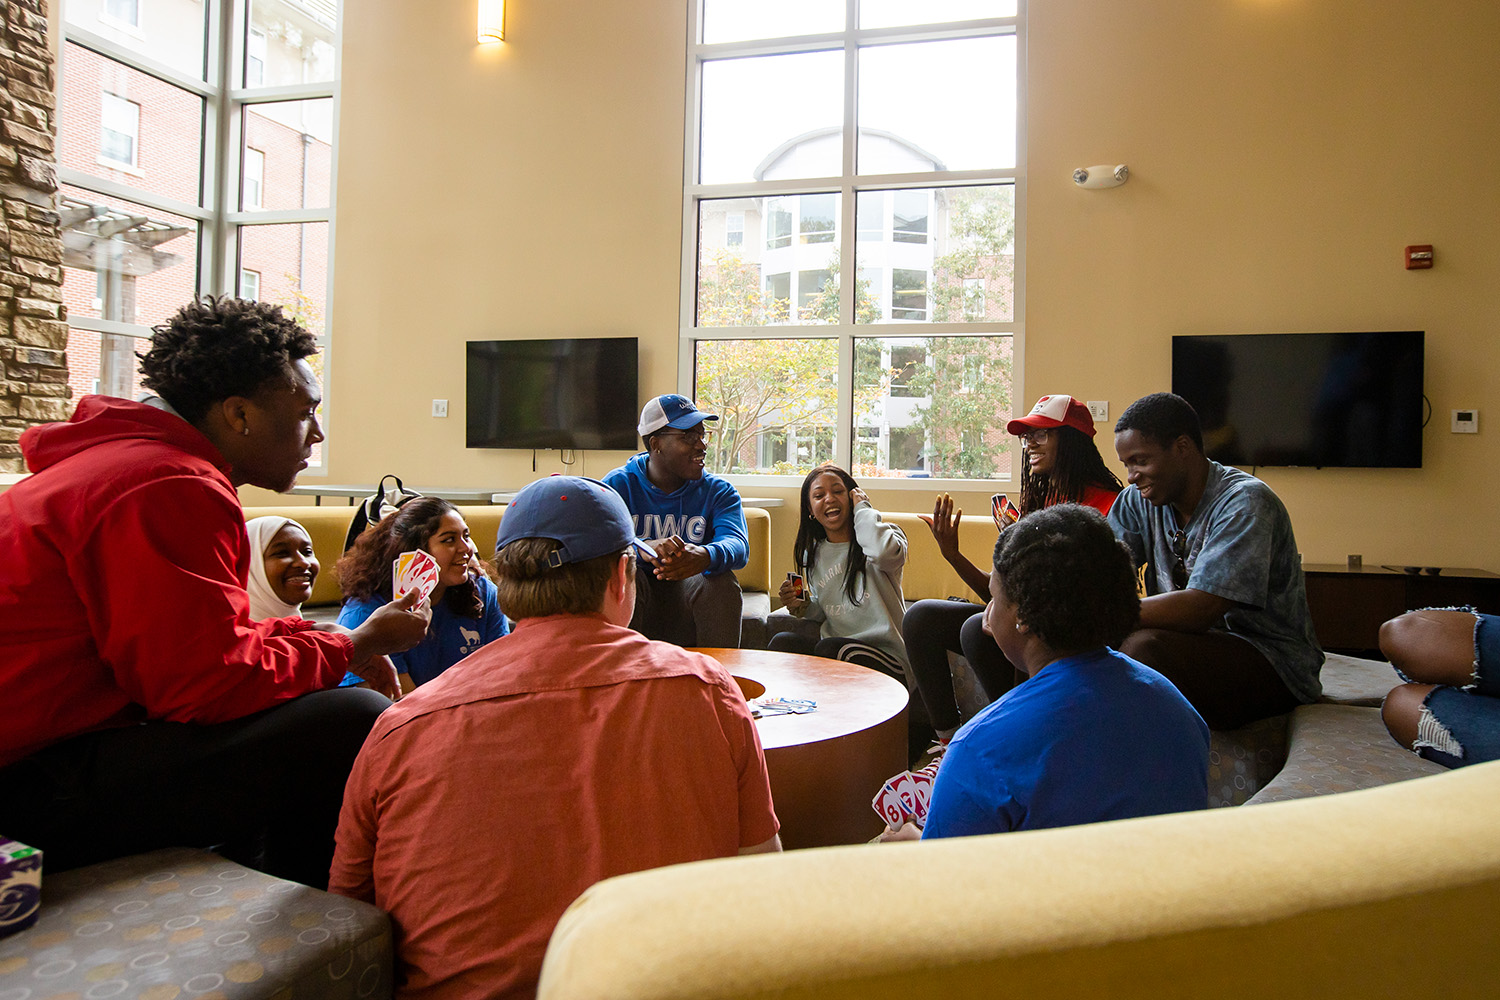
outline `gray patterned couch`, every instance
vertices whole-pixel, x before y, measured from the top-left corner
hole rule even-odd
[[[41,910],[35,927],[0,940],[0,998],[7,1000],[107,1000],[243,1000],[273,997],[277,1000],[373,1000],[392,996],[392,943],[389,917],[375,907],[256,872],[204,851],[169,848],[44,877]]]

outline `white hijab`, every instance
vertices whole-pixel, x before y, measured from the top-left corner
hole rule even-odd
[[[306,529],[293,519],[279,516],[263,516],[252,519],[245,524],[252,557],[247,588],[250,601],[251,619],[257,621],[269,618],[300,617],[301,606],[285,604],[274,591],[266,574],[264,555],[270,543],[279,531],[288,524],[294,525],[306,533]]]

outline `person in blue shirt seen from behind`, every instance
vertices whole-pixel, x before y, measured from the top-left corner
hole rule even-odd
[[[1209,738],[1207,725],[1180,692],[1160,673],[1112,649],[1134,629],[1140,610],[1131,555],[1096,509],[1066,503],[1034,512],[1002,533],[995,552],[984,624],[1008,659],[1031,676],[961,727],[948,747],[934,783],[923,839],[1046,828],[1206,808]]]
[[[391,600],[394,562],[401,553],[423,549],[437,561],[441,575],[431,595],[432,619],[426,637],[416,647],[391,657],[405,686],[423,684],[489,642],[508,633],[508,624],[500,609],[495,585],[471,564],[476,552],[465,520],[452,504],[439,498],[425,497],[411,500],[363,532],[335,568],[346,597],[337,622],[353,629],[379,607]],[[342,685],[360,684],[361,678],[349,674]]]
[[[639,537],[656,550],[656,564],[638,564],[636,610],[630,627],[652,639],[688,646],[736,648],[740,645],[741,591],[733,572],[748,563],[747,530],[738,491],[726,481],[704,470],[710,432],[707,424],[720,418],[700,410],[685,396],[668,393],[647,402],[637,429],[647,449],[605,476],[603,481],[623,497]]]

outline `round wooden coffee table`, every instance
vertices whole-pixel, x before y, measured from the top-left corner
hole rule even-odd
[[[885,827],[870,805],[885,780],[906,768],[908,692],[903,684],[875,670],[837,660],[765,650],[706,648],[698,650],[718,660],[737,680],[748,699],[764,695],[816,701],[818,710],[808,714],[772,716],[757,721],[785,849],[866,842]]]

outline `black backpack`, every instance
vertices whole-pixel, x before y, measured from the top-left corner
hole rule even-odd
[[[401,479],[394,475],[385,475],[377,486],[377,492],[359,503],[348,528],[344,545],[344,552],[348,552],[358,538],[366,529],[400,508],[409,501],[421,497],[420,493],[405,489]],[[394,481],[394,488],[387,489],[386,480]]]

